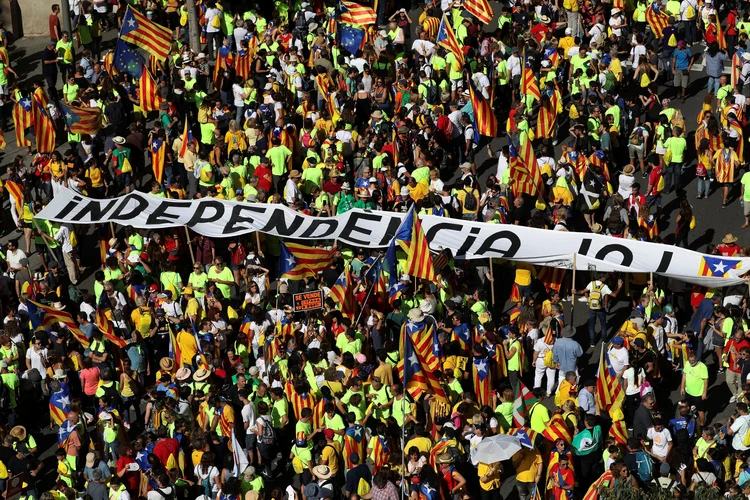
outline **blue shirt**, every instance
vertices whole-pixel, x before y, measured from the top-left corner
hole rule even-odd
[[[553,361],[560,364],[560,373],[564,374],[569,371],[575,371],[577,367],[577,359],[584,353],[581,347],[575,340],[568,338],[556,339],[553,349]]]
[[[131,363],[131,369],[138,373],[146,371],[146,365],[145,348],[137,344],[130,344],[126,349],[127,354],[129,359]]]
[[[708,298],[704,298],[699,305],[699,306],[691,321],[691,330],[698,335],[701,333],[701,323],[703,319],[708,320],[712,319],[714,308],[714,303],[712,299]]]
[[[675,58],[675,70],[687,70],[689,66],[691,58],[694,57],[690,49],[679,49],[679,48],[674,51],[673,55]]]
[[[705,65],[706,72],[709,77],[718,78],[722,75],[723,71],[723,63],[727,58],[727,54],[724,52],[718,52],[713,57],[710,53],[706,52],[705,61]]]
[[[587,390],[585,388],[579,392],[578,397],[578,406],[582,408],[587,414],[595,415],[596,410],[596,406],[593,394]]]

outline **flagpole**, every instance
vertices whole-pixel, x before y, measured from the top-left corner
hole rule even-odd
[[[56,255],[53,251],[49,243],[46,238],[42,235],[43,231],[39,228],[38,224],[35,218],[32,218],[32,221],[35,227],[42,237],[43,240],[50,253],[58,264],[62,264],[58,259]]]
[[[370,286],[369,290],[362,304],[363,307],[362,307],[356,320],[352,327],[356,327],[358,325],[362,315],[364,311],[364,307],[367,303],[376,284],[377,284],[377,280],[373,280],[373,282]],[[374,265],[378,262],[376,261],[377,262],[372,265]]]
[[[493,258],[491,257],[489,258],[490,276],[491,298],[493,308],[494,308],[495,302],[495,296],[494,277],[493,262]]]
[[[406,425],[405,421],[401,429],[401,443],[400,447],[402,460],[401,461],[402,468],[401,469],[401,499],[404,500],[405,494],[405,452],[404,448],[406,443]],[[402,360],[403,364],[402,398],[401,403],[402,409],[401,413],[405,416],[406,415],[405,406],[407,394],[406,387],[406,380],[407,368],[406,359]],[[402,348],[405,348],[404,344],[405,342],[405,332],[404,325],[402,325],[401,342]]]
[[[184,225],[186,237],[186,242],[190,252],[191,259],[193,264],[195,264],[195,257],[191,242],[191,240],[188,227]]]
[[[574,253],[573,258],[573,273],[571,289],[571,325],[574,329],[574,306],[576,301],[574,291],[575,291],[576,281],[577,256],[578,254]]]

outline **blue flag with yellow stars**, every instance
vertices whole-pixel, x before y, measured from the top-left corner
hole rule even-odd
[[[119,70],[130,74],[135,78],[140,78],[142,74],[146,62],[144,58],[137,50],[121,40],[122,39],[118,39],[114,59],[114,66]]]
[[[343,24],[341,28],[341,46],[351,53],[353,55],[360,49],[365,35],[365,31],[350,25]]]

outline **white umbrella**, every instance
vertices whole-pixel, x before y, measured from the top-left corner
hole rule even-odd
[[[516,436],[500,434],[483,439],[478,445],[471,450],[472,461],[489,464],[512,458],[514,454],[521,450],[521,446],[520,439]]]

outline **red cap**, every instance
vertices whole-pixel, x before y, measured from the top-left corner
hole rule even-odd
[[[150,291],[153,292],[160,290],[157,284],[152,284],[149,288]]]
[[[324,436],[328,439],[333,439],[334,437],[334,430],[330,429],[325,429],[324,432]]]

